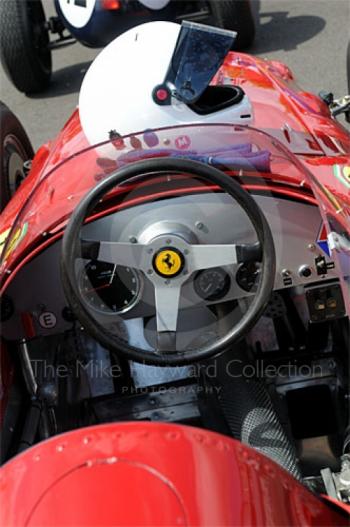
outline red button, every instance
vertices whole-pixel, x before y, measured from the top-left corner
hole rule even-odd
[[[165,101],[168,97],[168,91],[165,89],[158,89],[156,92],[156,98],[160,101]]]

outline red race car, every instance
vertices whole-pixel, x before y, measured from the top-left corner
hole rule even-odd
[[[193,23],[152,22],[127,31],[104,49],[89,68],[81,88],[79,106],[55,140],[43,145],[23,170],[21,163],[32,150],[23,130],[6,108],[7,130],[2,144],[7,164],[2,166],[2,181],[22,182],[0,215],[1,270],[1,453],[3,465],[0,476],[1,526],[197,525],[206,526],[344,526],[349,524],[350,476],[349,380],[350,170],[350,135],[333,117],[349,110],[347,99],[326,101],[299,88],[286,65],[230,51],[236,33]]]

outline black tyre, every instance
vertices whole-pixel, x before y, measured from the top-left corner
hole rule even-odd
[[[250,1],[248,0],[233,0],[229,1],[225,0],[212,0],[211,5],[212,13],[216,24],[220,27],[236,31],[238,34],[233,48],[239,50],[245,49],[252,45],[255,37],[255,24]]]
[[[25,177],[25,172],[22,166],[24,162],[33,158],[34,154],[32,146],[26,133],[18,119],[9,109],[6,105],[0,102],[0,158],[1,162],[0,169],[0,212],[4,208]]]
[[[0,0],[0,55],[2,64],[9,78],[18,90],[27,94],[38,92],[46,88],[50,82],[52,67],[51,51],[49,47],[49,36],[42,0]]]

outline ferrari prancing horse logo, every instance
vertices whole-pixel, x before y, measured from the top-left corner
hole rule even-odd
[[[182,270],[184,265],[184,258],[182,254],[179,250],[170,247],[159,250],[156,254],[153,260],[153,266],[155,270],[160,276],[167,277],[174,277],[178,275]]]

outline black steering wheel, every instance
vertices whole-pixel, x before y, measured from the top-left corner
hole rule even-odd
[[[66,228],[63,239],[61,265],[63,287],[70,306],[83,327],[107,349],[135,361],[159,365],[178,365],[192,363],[209,357],[227,349],[233,342],[247,334],[264,310],[273,289],[275,273],[275,252],[272,234],[265,218],[256,202],[235,180],[217,169],[200,162],[187,159],[169,158],[157,158],[142,161],[125,166],[104,180],[90,191],[80,202],[74,211]],[[202,244],[190,243],[175,233],[171,236],[171,246],[169,246],[169,234],[157,236],[145,244],[140,243],[84,240],[80,235],[83,224],[95,206],[110,190],[132,178],[149,175],[170,173],[190,175],[215,185],[231,196],[235,202],[239,204],[249,217],[257,235],[258,243],[252,244]],[[176,338],[177,322],[182,285],[194,273],[200,270],[239,263],[248,261],[261,261],[261,273],[256,292],[252,301],[247,310],[237,323],[223,336],[199,348],[182,351],[176,350]],[[76,258],[101,261],[136,269],[147,275],[154,287],[157,331],[157,350],[153,352],[144,350],[131,345],[118,336],[108,331],[91,313],[80,290],[75,271]],[[169,267],[169,257],[172,264],[172,271],[166,272]]]

